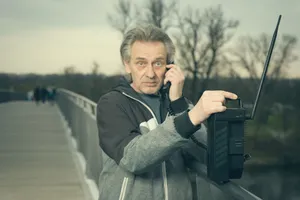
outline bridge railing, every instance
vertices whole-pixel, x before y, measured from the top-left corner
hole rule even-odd
[[[93,181],[92,194],[96,200],[97,192],[95,188],[97,189],[99,184],[98,179],[100,172],[102,168],[102,163],[101,150],[99,145],[99,141],[97,131],[96,116],[95,114],[96,104],[90,100],[82,96],[67,90],[63,89],[58,89],[57,92],[56,101],[59,108],[65,119],[66,120],[71,131],[71,135],[76,142],[76,146],[77,150],[84,159],[84,164],[83,168],[86,178]]]
[[[20,101],[27,100],[27,94],[24,92],[17,92],[9,90],[1,90],[0,88],[0,103],[2,103],[11,101],[15,101],[22,100]]]
[[[69,126],[71,133],[77,144],[77,149],[83,156],[85,160],[85,173],[88,179],[95,181],[94,182],[97,187],[99,183],[98,179],[102,168],[102,158],[99,143],[98,133],[96,121],[96,103],[87,98],[65,89],[58,89],[57,103]],[[242,200],[261,200],[261,199],[234,182],[230,182],[223,185],[216,184],[208,179],[206,175],[206,166],[199,164],[195,165],[196,175],[192,179],[194,183],[194,196],[193,200],[200,200],[204,199],[219,200],[229,199]],[[97,192],[93,194],[96,199]]]

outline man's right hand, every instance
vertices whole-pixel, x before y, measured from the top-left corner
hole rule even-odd
[[[211,114],[219,112],[223,112],[227,109],[224,105],[224,103],[226,98],[235,100],[236,98],[237,100],[237,95],[233,93],[225,91],[219,90],[214,90],[210,91],[205,91],[199,100],[193,108],[188,112],[191,121],[195,126],[200,124],[206,120]]]

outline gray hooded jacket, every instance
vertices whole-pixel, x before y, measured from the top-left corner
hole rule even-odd
[[[101,97],[97,105],[97,122],[99,133],[100,146],[102,150],[103,166],[99,179],[99,200],[192,200],[192,190],[188,172],[189,164],[194,161],[192,154],[203,158],[203,150],[190,139],[193,134],[199,142],[206,143],[206,129],[204,125],[198,126],[194,126],[191,122],[188,116],[188,111],[193,105],[184,97],[170,103],[166,97],[167,94],[161,96],[161,116],[163,123],[159,124],[152,110],[131,87],[124,79],[116,88]]]

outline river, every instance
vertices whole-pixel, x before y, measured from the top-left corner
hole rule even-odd
[[[243,175],[242,179],[237,182],[250,191],[264,200],[300,200],[300,166],[299,166],[280,167],[282,168],[276,167],[264,167],[246,168]]]

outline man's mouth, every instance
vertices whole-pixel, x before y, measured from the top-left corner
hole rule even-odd
[[[157,83],[155,82],[145,82],[143,83],[147,86],[152,86],[152,87],[157,85]]]

